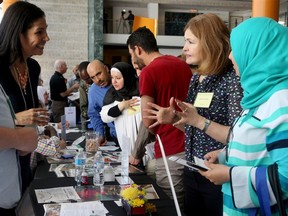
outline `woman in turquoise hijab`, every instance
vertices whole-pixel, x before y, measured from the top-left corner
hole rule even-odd
[[[231,129],[230,138],[227,148],[225,164],[218,164],[218,156],[223,156],[223,152],[214,152],[208,153],[205,157],[210,170],[205,172],[199,172],[204,176],[216,184],[223,184],[222,189],[224,196],[224,211],[223,215],[259,215],[261,211],[261,215],[279,215],[279,211],[277,207],[275,197],[267,173],[268,166],[276,162],[278,166],[278,173],[282,195],[287,212],[288,208],[288,189],[288,48],[288,29],[282,26],[270,18],[259,17],[246,20],[233,30],[231,34],[231,46],[232,50],[230,57],[234,65],[236,71],[240,77],[244,95],[241,104],[243,111]],[[262,212],[266,207],[266,213]]]

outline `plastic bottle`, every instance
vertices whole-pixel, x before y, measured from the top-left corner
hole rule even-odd
[[[85,169],[86,161],[86,155],[85,153],[81,148],[78,153],[75,157],[75,180],[77,183],[77,185],[81,184],[81,177],[82,173]]]
[[[129,181],[129,156],[127,152],[122,150],[121,157],[121,181],[122,183],[120,184],[127,184],[131,183]]]
[[[115,174],[113,168],[110,164],[106,164],[104,167],[104,172],[103,170],[104,176],[104,182],[111,182],[115,181]]]
[[[86,171],[84,170],[81,175],[81,183],[84,185],[88,185],[88,175]]]
[[[93,184],[96,186],[102,186],[104,183],[103,168],[104,170],[104,158],[101,151],[97,151],[94,157],[94,169]]]

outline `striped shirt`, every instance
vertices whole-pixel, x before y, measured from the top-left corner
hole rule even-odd
[[[259,207],[259,203],[255,183],[255,175],[257,167],[262,166],[267,166],[277,161],[280,182],[284,198],[288,198],[288,90],[284,89],[275,93],[264,103],[257,108],[250,118],[249,116],[249,110],[244,110],[234,127],[231,135],[227,153],[228,157],[227,165],[233,167],[230,173],[230,183],[225,183],[222,188],[224,195],[224,215],[248,215],[248,208]],[[268,186],[270,194],[270,204],[274,205],[276,202],[272,191],[269,182]],[[272,213],[277,215],[278,207],[272,207]],[[262,181],[268,181],[268,177]]]

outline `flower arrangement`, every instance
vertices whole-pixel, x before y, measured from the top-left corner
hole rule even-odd
[[[151,215],[156,212],[157,212],[156,206],[153,204],[148,202],[146,198],[145,197],[146,193],[145,189],[140,186],[136,184],[133,184],[121,190],[120,195],[122,199],[122,204],[127,213],[127,215],[143,215],[148,214],[146,215]]]
[[[146,192],[142,187],[137,185],[138,184],[132,184],[132,185],[122,190],[121,189],[120,196],[132,207],[143,207],[147,201],[146,197],[145,199]]]

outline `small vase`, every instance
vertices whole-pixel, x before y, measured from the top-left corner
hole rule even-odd
[[[123,208],[124,208],[128,216],[137,215],[144,215],[146,214],[146,210],[145,206],[141,207],[131,207],[128,203],[128,202],[123,199],[121,199]]]

